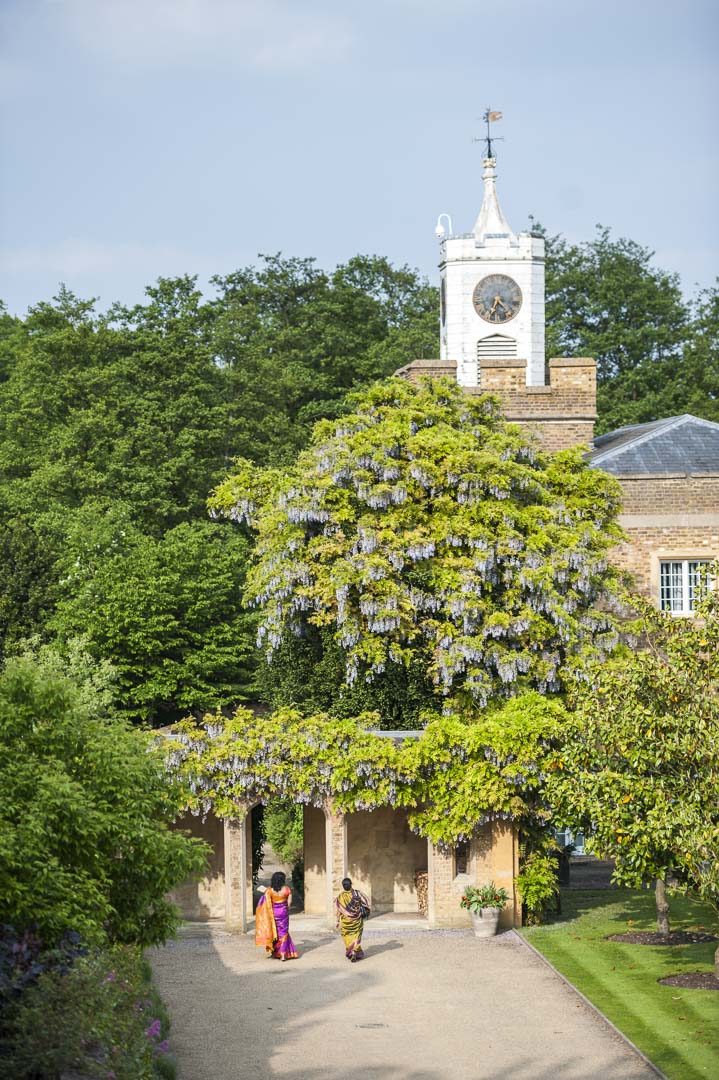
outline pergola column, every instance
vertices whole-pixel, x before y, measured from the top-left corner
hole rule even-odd
[[[331,801],[327,800],[324,805],[325,821],[326,861],[327,911],[327,921],[329,926],[334,926],[334,898],[341,890],[342,879],[347,876],[348,855],[347,834],[347,822],[346,815],[334,807]]]
[[[232,931],[246,933],[252,913],[252,846],[250,805],[239,805],[237,818],[224,820],[225,886],[225,917],[227,928]]]

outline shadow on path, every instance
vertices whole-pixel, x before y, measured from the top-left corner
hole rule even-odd
[[[367,941],[367,957],[361,964],[348,964],[339,936],[295,936],[301,959],[283,964],[267,960],[248,938],[208,929],[204,935],[195,931],[149,954],[158,986],[172,1014],[171,1046],[178,1059],[178,1080],[505,1080],[656,1080],[656,1075],[511,933],[486,944],[470,936],[415,934],[398,941],[395,934]]]

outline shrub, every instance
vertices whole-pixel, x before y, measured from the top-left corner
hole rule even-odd
[[[293,864],[303,856],[303,811],[301,806],[289,801],[273,801],[266,806],[264,816],[266,838],[282,862]]]
[[[179,788],[167,775],[160,754],[151,748],[149,735],[132,728],[121,719],[96,714],[72,682],[25,659],[10,661],[0,676],[0,881],[0,920],[24,929],[34,925],[46,945],[56,944],[67,930],[78,931],[90,945],[111,941],[147,945],[164,941],[177,924],[177,910],[165,897],[170,888],[205,868],[207,845],[169,828],[179,805]]]
[[[559,893],[558,872],[556,852],[537,850],[529,854],[523,862],[521,871],[516,878],[516,887],[525,907],[526,917],[525,921],[529,926],[542,922],[547,910],[555,904]]]
[[[0,1065],[4,1074],[22,1080],[73,1070],[109,1080],[153,1080],[158,1076],[173,1080],[175,1065],[169,1054],[166,1038],[169,1023],[166,1012],[148,978],[149,970],[136,947],[117,946],[106,950],[96,950],[75,960],[70,967],[46,965],[32,983],[10,1001],[6,1000],[5,1019],[0,1046]]]

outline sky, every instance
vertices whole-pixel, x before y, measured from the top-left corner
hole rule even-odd
[[[259,252],[313,257],[326,269],[359,253],[380,254],[437,280],[436,216],[448,211],[456,233],[470,230],[481,204],[481,115],[488,105],[504,114],[492,131],[505,139],[498,146],[498,194],[512,229],[527,228],[530,216],[574,242],[591,239],[597,222],[654,250],[659,267],[678,274],[687,295],[712,284],[719,270],[718,184],[719,6],[715,0],[413,0],[143,0],[0,0],[0,98],[3,156],[0,178],[0,295],[14,314],[56,294],[60,281],[81,297],[135,304],[155,278],[196,273],[204,290],[211,276],[256,263]]]

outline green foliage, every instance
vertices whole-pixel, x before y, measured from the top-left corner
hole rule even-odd
[[[156,1076],[174,1080],[175,1066],[164,1041],[170,1024],[165,1009],[151,984],[139,950],[125,946],[92,952],[70,968],[45,973],[15,1001],[6,1004],[0,1050],[0,1060],[5,1075],[21,1080],[33,1080],[38,1076],[57,1076],[71,1072],[96,1077],[113,1077],[117,1080],[155,1080]]]
[[[652,251],[626,238],[614,238],[609,229],[599,226],[594,240],[573,245],[561,236],[546,236],[546,339],[548,356],[589,356],[597,359],[598,381],[598,433],[687,412],[715,421],[719,420],[719,290],[716,284],[700,293],[695,302],[687,302],[682,295],[678,277],[654,266]]]
[[[392,730],[415,729],[421,724],[420,715],[437,707],[436,690],[426,669],[425,657],[421,655],[412,656],[406,665],[389,664],[383,672],[375,673],[371,681],[357,680],[349,686],[345,680],[345,655],[330,628],[306,625],[301,636],[292,634],[283,640],[267,662],[259,665],[257,680],[262,700],[276,708],[292,704],[300,705],[306,712],[330,712],[337,717],[348,718],[365,711],[375,712],[380,718],[381,727]]]
[[[261,804],[252,808],[250,817],[251,821],[252,870],[253,886],[257,886],[258,878],[263,866],[264,856],[264,846],[266,837],[265,818],[265,809]]]
[[[63,609],[53,627],[62,653],[70,637],[86,634],[81,607],[85,601],[93,625],[87,647],[117,665],[122,691],[119,701],[132,716],[167,720],[183,712],[241,700],[254,688],[248,659],[255,639],[251,620],[241,621],[227,594],[231,579],[243,572],[239,538],[207,542],[220,564],[214,574],[199,553],[204,533],[192,533],[186,558],[179,557],[183,537],[172,529],[206,520],[206,497],[238,453],[263,463],[294,457],[318,417],[342,413],[346,391],[374,380],[429,349],[436,338],[436,292],[408,268],[393,268],[384,258],[358,257],[326,274],[308,260],[274,258],[215,281],[216,296],[204,300],[193,278],[161,279],[146,291],[146,301],[131,308],[116,305],[105,315],[63,288],[52,302],[38,303],[23,320],[0,316],[0,659],[27,637],[49,637],[48,623],[59,601]],[[69,560],[71,550],[97,579],[103,613],[93,607],[90,582]],[[123,552],[127,563],[138,557],[127,597],[119,595]],[[161,580],[155,587],[149,577],[157,567]],[[171,574],[166,564],[175,558],[178,570]]]
[[[181,780],[191,811],[204,813],[213,810],[222,817],[235,817],[239,805],[261,801],[271,807],[285,801],[322,806],[329,801],[345,811],[392,805],[409,807],[409,826],[434,843],[448,845],[471,836],[476,828],[490,821],[510,821],[538,828],[545,815],[542,804],[545,765],[566,719],[561,703],[531,692],[511,700],[472,723],[438,715],[431,717],[421,737],[394,741],[370,731],[378,719],[371,714],[343,720],[324,715],[307,716],[287,707],[265,717],[257,717],[241,707],[232,718],[207,717],[202,721],[188,719],[175,726],[176,737],[166,747],[168,766]]]
[[[493,882],[479,887],[470,886],[465,889],[460,901],[460,907],[476,913],[488,908],[504,908],[509,899],[509,895],[503,887],[497,888]]]
[[[692,316],[682,343],[681,353],[659,361],[644,360],[618,378],[600,387],[598,392],[599,430],[604,431],[629,424],[647,422],[658,418],[689,413],[717,422],[719,418],[719,288],[715,286],[700,293],[690,312]]]
[[[241,596],[248,543],[237,531],[220,524],[197,522],[178,525],[156,540],[121,520],[110,528],[104,515],[97,529],[86,513],[71,536],[60,564],[64,570],[61,598],[50,624],[61,648],[79,634],[98,663],[107,658],[117,675],[116,702],[130,718],[161,724],[173,721],[190,711],[230,706],[245,698],[251,686],[254,618],[242,611]]]
[[[717,897],[715,877],[701,869],[719,858],[719,599],[710,592],[694,619],[679,619],[660,612],[644,601],[635,598],[641,646],[603,667],[591,665],[572,695],[573,709],[563,742],[551,766],[550,796],[558,821],[586,831],[588,849],[616,861],[615,881],[634,886],[673,874]]]
[[[10,661],[0,677],[0,851],[0,921],[22,928],[36,924],[43,939],[50,945],[67,930],[79,931],[87,941],[110,941],[145,945],[163,941],[177,925],[177,910],[164,897],[177,884],[205,868],[207,846],[168,828],[178,811],[182,795],[165,774],[160,753],[151,749],[149,737],[117,719],[95,715],[72,683],[26,660]]]
[[[71,680],[76,688],[78,703],[98,715],[105,715],[111,712],[116,697],[117,671],[108,660],[94,658],[89,650],[87,636],[69,638],[60,651],[57,642],[45,643],[36,635],[19,643],[17,655],[34,664],[39,673],[44,673],[52,677],[65,677]]]
[[[57,585],[57,536],[40,522],[27,515],[4,516],[0,523],[0,661],[24,639],[39,634],[54,607]]]
[[[274,851],[282,862],[294,864],[303,857],[303,816],[302,807],[295,804],[290,801],[274,801],[265,808],[264,822],[266,838]]]
[[[605,555],[622,534],[616,523],[620,487],[607,475],[588,469],[579,451],[545,455],[515,426],[504,423],[491,396],[470,397],[448,379],[414,385],[394,378],[353,398],[354,412],[338,421],[317,424],[311,448],[286,470],[255,471],[247,461],[215,493],[211,506],[237,521],[248,521],[258,535],[245,597],[261,607],[260,633],[269,657],[284,642],[313,628],[329,628],[344,658],[346,684],[373,679],[393,669],[426,670],[439,697],[453,697],[462,708],[535,687],[550,693],[561,688],[566,666],[581,648],[613,646],[612,620],[596,607],[610,592],[614,576]]]
[[[393,268],[385,258],[357,256],[328,275],[317,268],[313,259],[283,259],[279,255],[263,258],[263,264],[212,280],[219,293],[213,308],[216,353],[225,367],[235,404],[235,452],[258,462],[291,461],[308,440],[312,426],[319,418],[336,416],[347,410],[343,400],[347,390],[372,383],[423,353],[436,350],[438,305],[437,292],[407,267]]]
[[[515,878],[515,885],[525,908],[525,924],[532,925],[543,922],[550,908],[555,906],[559,894],[557,853],[540,848],[530,852],[522,862],[521,869]]]
[[[626,238],[613,239],[609,228],[598,226],[594,240],[572,245],[561,236],[547,237],[546,311],[548,356],[590,356],[596,359],[600,385],[647,362],[660,362],[679,355],[686,336],[688,315],[677,275],[668,274],[652,265],[653,252]]]

